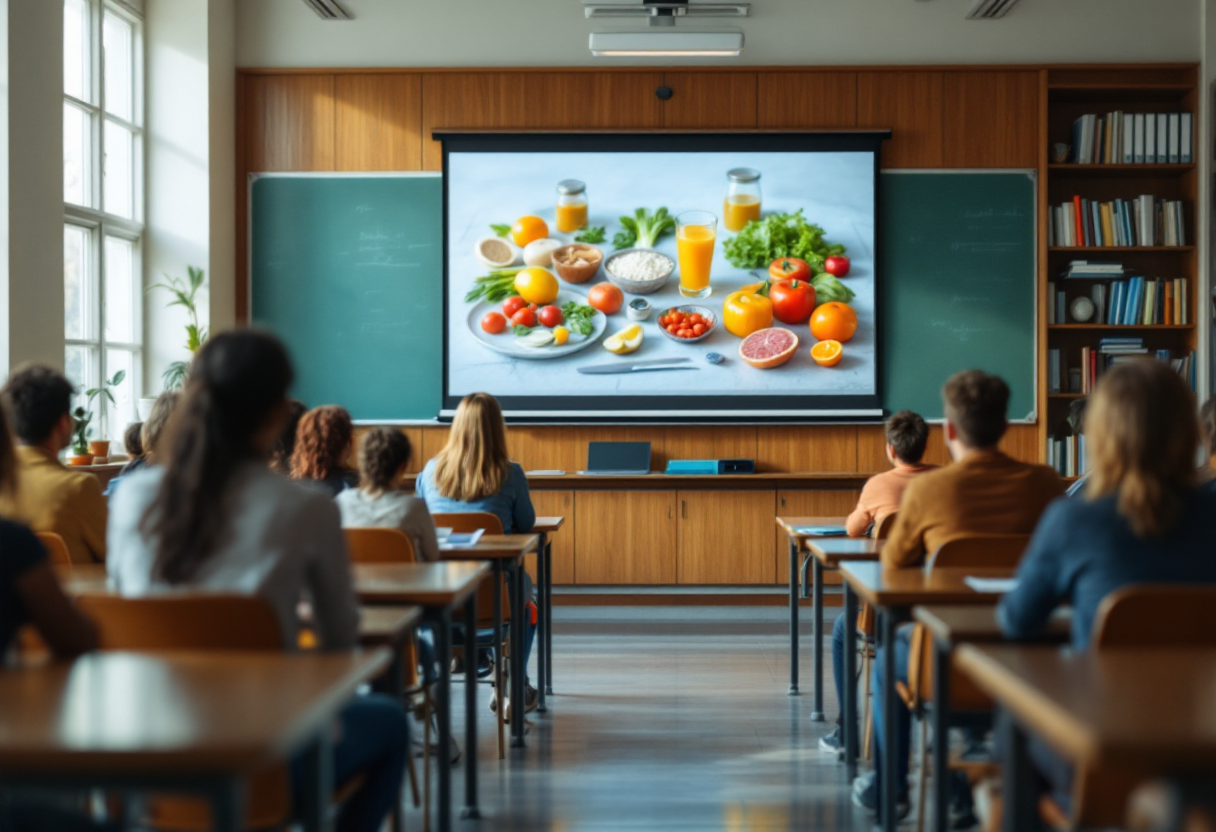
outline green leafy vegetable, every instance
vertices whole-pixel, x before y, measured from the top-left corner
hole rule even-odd
[[[593,318],[596,310],[590,306],[571,301],[561,307],[565,326],[571,331],[584,336],[591,335],[594,330]]]
[[[599,243],[603,243],[606,239],[606,227],[594,227],[588,226],[573,238],[576,242],[592,244]]]
[[[510,224],[490,224],[490,228],[498,237],[505,238],[508,236],[511,231],[512,227]]]
[[[724,240],[724,250],[727,260],[735,267],[744,269],[765,268],[774,260],[786,257],[804,259],[815,274],[824,273],[824,261],[829,255],[846,253],[843,245],[827,243],[823,238],[824,228],[806,221],[800,209],[792,214],[771,214],[759,220],[750,221],[738,235]]]
[[[836,301],[847,303],[855,297],[855,292],[834,276],[825,272],[817,275],[811,280],[811,284],[815,291],[816,303],[822,303]]]
[[[652,216],[646,207],[637,209],[633,217],[625,216],[619,217],[623,229],[614,236],[613,245],[616,250],[632,247],[653,248],[665,233],[674,233],[676,227],[674,218],[670,216],[666,207],[659,207]]]
[[[515,275],[524,267],[494,270],[488,275],[476,278],[474,288],[465,295],[465,302],[472,302],[483,298],[490,302],[498,302],[510,296],[518,294],[514,287]]]
[[[513,328],[513,334],[517,336],[523,336],[529,334],[535,328],[522,325],[515,325]]]

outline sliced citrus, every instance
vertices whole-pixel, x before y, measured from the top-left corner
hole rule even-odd
[[[823,340],[815,344],[811,349],[811,354],[813,359],[818,365],[826,367],[834,366],[840,362],[843,352],[842,344],[838,341],[834,340]]]
[[[786,364],[795,353],[799,343],[797,335],[787,329],[779,328],[765,328],[748,335],[740,345],[739,356],[750,365],[759,369],[770,369]]]
[[[643,332],[640,324],[634,324],[619,331],[606,339],[603,344],[604,348],[615,354],[627,354],[636,351],[640,346],[643,340]]]

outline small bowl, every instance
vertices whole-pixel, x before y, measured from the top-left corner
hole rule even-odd
[[[615,252],[604,261],[604,270],[608,280],[628,294],[642,295],[654,293],[666,285],[675,269],[676,265],[675,260],[663,253],[644,248],[628,248]],[[622,256],[634,252],[655,253],[667,260],[668,268],[662,276],[654,280],[641,281],[624,278],[613,274],[610,267],[614,260]]]
[[[598,247],[582,243],[575,243],[559,247],[552,252],[553,267],[558,276],[566,282],[576,284],[584,283],[593,278],[598,271],[604,259],[603,251]],[[575,251],[583,252],[587,263],[580,266],[559,264],[559,259]]]
[[[656,321],[674,312],[680,312],[688,314],[695,313],[710,321],[710,326],[702,335],[691,338],[681,338],[670,333],[660,325],[659,328],[664,336],[680,344],[692,344],[703,340],[716,331],[719,320],[719,316],[709,308],[696,305],[680,305],[663,310],[657,317]]]
[[[650,303],[643,298],[638,297],[632,300],[627,304],[626,309],[627,318],[631,321],[638,322],[643,322],[649,319],[653,309]]]

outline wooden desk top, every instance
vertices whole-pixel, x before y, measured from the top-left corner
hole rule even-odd
[[[384,605],[417,605],[427,608],[453,607],[463,603],[477,588],[490,571],[490,565],[484,561],[455,560],[438,563],[358,564],[354,566],[355,590],[362,603]]]
[[[847,518],[836,516],[776,516],[776,524],[788,537],[793,538],[801,544],[815,536],[798,532],[797,528],[807,526],[845,526]]]
[[[812,490],[860,490],[873,473],[863,472],[762,473],[747,475],[668,475],[658,471],[646,475],[628,476],[601,476],[570,473],[559,475],[534,475],[527,478],[530,489],[537,490]],[[402,478],[405,488],[415,488],[416,475],[408,475]]]
[[[1043,740],[1076,765],[1099,760],[1105,766],[1125,766],[1134,770],[1154,769],[1175,771],[1216,766],[1216,649],[1111,649],[1079,653],[1043,646],[1005,645],[961,645],[956,654],[956,664],[999,703],[1009,709],[1029,732]]]
[[[536,533],[551,533],[560,530],[564,524],[566,519],[565,516],[538,516],[533,526],[532,531]]]
[[[776,523],[790,538],[795,540],[801,549],[809,552],[825,565],[833,567],[844,561],[861,561],[878,560],[882,542],[868,537],[831,536],[827,537],[811,535],[798,532],[798,528],[808,526],[844,526],[847,518],[843,517],[789,517],[777,516]]]
[[[441,547],[440,554],[445,561],[453,561],[516,559],[536,550],[539,545],[539,535],[535,533],[526,534],[498,535],[483,535],[475,546],[446,549]]]
[[[963,582],[969,576],[988,578],[1012,578],[1016,570],[995,568],[955,568],[935,569],[928,573],[921,567],[898,569],[887,569],[877,562],[847,562],[840,564],[840,574],[862,601],[877,607],[909,607],[919,604],[949,604],[996,605],[1002,596],[997,593],[977,593]]]
[[[423,610],[417,606],[375,606],[361,608],[359,634],[360,644],[365,647],[398,645],[403,643],[422,618]]]
[[[108,773],[250,773],[269,762],[285,758],[330,721],[338,709],[353,696],[360,685],[380,674],[389,662],[386,650],[366,652],[300,654],[254,653],[197,653],[159,654],[107,652],[89,654],[74,661],[0,672],[0,772],[73,774]]]
[[[964,606],[916,606],[913,611],[914,620],[924,625],[935,639],[941,642],[957,645],[963,642],[976,643],[1002,643],[1006,640],[997,622],[995,604]],[[1043,634],[1033,641],[1053,643],[1065,643],[1070,639],[1071,611],[1062,609],[1053,614]]]

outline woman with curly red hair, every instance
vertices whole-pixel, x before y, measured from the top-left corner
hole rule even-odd
[[[297,430],[295,447],[291,456],[290,476],[297,480],[314,483],[328,491],[334,497],[346,489],[357,487],[359,480],[357,472],[345,465],[353,450],[353,425],[349,414],[343,407],[327,405],[311,409],[301,418]]]

